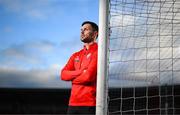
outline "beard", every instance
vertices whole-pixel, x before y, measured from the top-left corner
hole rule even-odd
[[[94,39],[91,37],[90,37],[83,39],[81,37],[81,41],[85,43],[89,43],[93,41]]]

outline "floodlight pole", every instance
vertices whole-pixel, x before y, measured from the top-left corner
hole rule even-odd
[[[107,100],[108,88],[108,49],[109,31],[109,26],[108,28],[109,22],[109,13],[108,15],[109,9],[109,0],[99,0],[99,26],[98,49],[98,63],[97,68],[98,66],[97,75],[97,85],[96,102],[96,115],[107,115],[108,111],[107,110],[108,104]]]

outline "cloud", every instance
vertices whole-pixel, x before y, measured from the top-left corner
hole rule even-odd
[[[61,17],[62,19],[65,15],[66,18],[68,16],[69,18],[73,15],[75,17],[77,12],[84,16],[92,10],[87,7],[86,7],[89,3],[94,4],[95,3],[91,1],[93,0],[56,0],[0,0],[0,6],[8,12],[16,14],[16,16],[21,16],[26,17],[31,19],[42,20],[46,20],[53,17],[57,18],[57,15]],[[72,15],[68,15],[67,15],[67,13],[70,14]],[[77,9],[75,10],[70,10],[72,9]],[[95,7],[93,5],[91,6]]]
[[[60,47],[63,48],[65,49],[63,50],[69,50],[70,49],[75,51],[82,48],[83,44],[80,40],[80,39],[81,38],[77,39],[79,37],[74,38],[76,39],[66,40],[60,42]]]
[[[23,65],[24,66],[34,66],[34,64],[41,64],[45,62],[46,62],[46,58],[48,57],[48,54],[50,54],[56,49],[56,45],[54,43],[47,41],[35,41],[33,42],[28,42],[21,44],[17,45],[13,45],[5,49],[0,50],[0,60],[1,66],[19,66]]]
[[[63,54],[58,52],[60,47],[56,44],[49,41],[41,40],[42,41],[38,40],[37,41],[27,42],[20,44],[13,45],[5,49],[1,50],[0,51],[0,87],[6,87],[33,88],[70,88],[70,83],[62,81],[61,81],[59,77],[60,71],[63,65],[62,63],[57,60],[63,58]]]
[[[46,16],[42,11],[38,10],[31,10],[27,12],[27,15],[34,18],[39,19],[43,19],[48,18]]]
[[[31,49],[39,50],[40,51],[46,53],[51,51],[55,48],[56,44],[46,40],[42,41],[36,41],[23,44],[23,46],[28,48]]]
[[[7,64],[5,64],[6,62],[9,63],[12,61],[16,62],[19,61],[23,62],[34,63],[38,62],[37,58],[36,60],[37,56],[33,54],[30,54],[30,51],[29,54],[26,50],[28,49],[24,49],[24,47],[19,46],[16,46],[12,47],[5,49],[1,51],[0,52],[1,60],[0,60],[2,63],[2,60],[5,65]]]
[[[119,27],[117,26],[121,27],[119,26],[123,27],[122,26],[134,25],[135,21],[135,18],[137,17],[130,15],[114,15],[116,16],[112,16],[110,20],[110,24],[112,24],[109,26],[114,27]]]
[[[48,0],[25,0],[27,1],[21,0],[0,0],[0,5],[3,6],[3,7],[6,11],[15,13],[21,15],[29,17],[35,19],[40,19],[40,20],[48,18],[48,17],[51,13],[55,11],[54,6],[53,8],[52,3],[56,3],[57,0],[52,0],[54,1]]]
[[[109,79],[109,83],[108,81],[109,85],[109,87],[112,88],[117,88],[122,87],[120,88],[125,87],[127,88],[128,87],[133,87],[137,86],[138,87],[142,87],[147,86],[147,82],[145,81],[138,81],[128,80],[120,79],[122,80],[113,79]]]
[[[59,66],[58,68],[54,68],[54,66],[52,67],[47,68],[49,69],[34,69],[26,70],[18,68],[13,68],[7,67],[9,68],[4,68],[0,67],[0,87],[21,88],[70,88],[70,84],[67,82],[61,81],[59,77]]]

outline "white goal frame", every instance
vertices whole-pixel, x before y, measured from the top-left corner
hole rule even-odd
[[[109,10],[109,0],[99,0],[99,29],[98,46],[98,62],[97,69],[98,67],[97,74],[97,86],[96,109],[96,115],[107,115],[108,111],[107,112],[108,104],[107,100],[108,90],[108,50],[109,32],[109,14],[108,16]]]

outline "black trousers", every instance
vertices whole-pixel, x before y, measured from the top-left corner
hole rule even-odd
[[[68,108],[67,115],[95,115],[95,111],[96,107],[94,106],[69,106]]]

